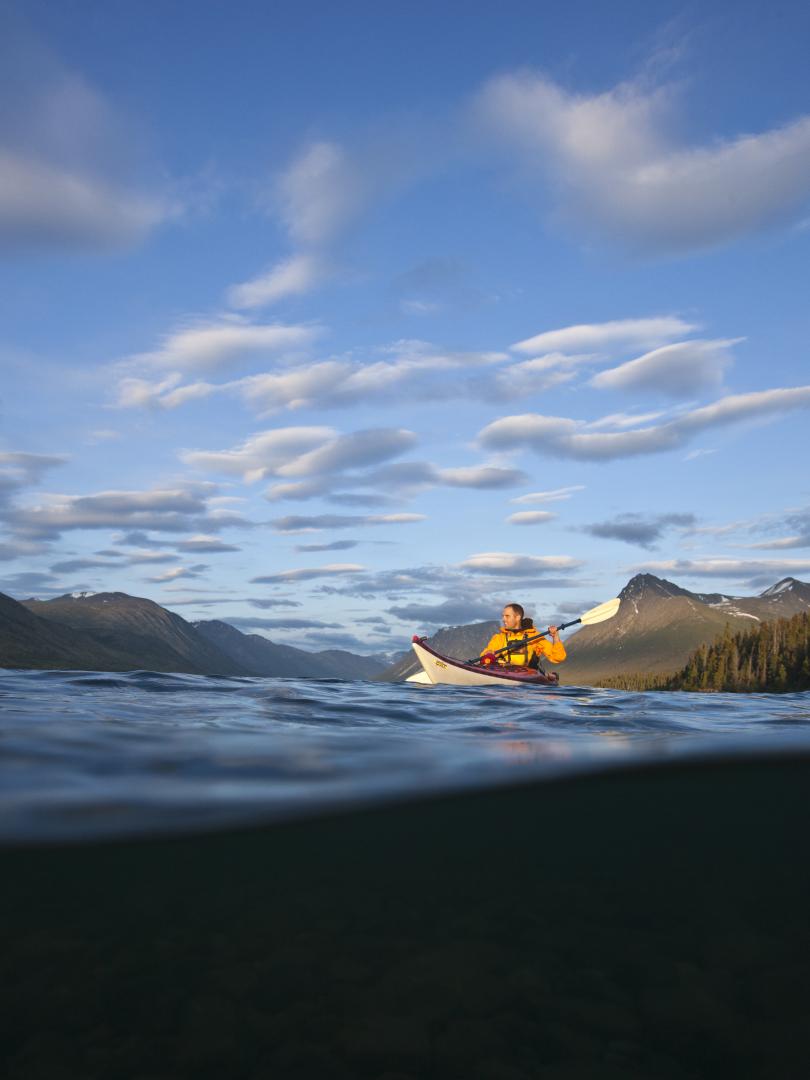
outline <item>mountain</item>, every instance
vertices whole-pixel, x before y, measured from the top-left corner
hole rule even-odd
[[[479,654],[499,628],[499,623],[491,621],[441,629],[431,637],[427,639],[429,644],[439,652],[457,659],[466,659]],[[378,677],[382,681],[401,681],[421,670],[421,665],[411,649],[399,661],[382,672]]]
[[[116,666],[113,670],[130,670],[141,669],[202,674],[240,675],[245,673],[231,657],[214,646],[189,623],[150,600],[118,592],[69,594],[46,601],[28,600],[23,604],[32,614],[55,625],[86,633],[105,650],[127,658],[126,667]],[[100,651],[97,658],[91,653],[89,668],[103,671],[103,655]]]
[[[729,625],[735,631],[759,622],[789,616],[810,609],[810,585],[791,578],[784,579],[755,597],[738,597],[721,594],[696,594],[651,574],[639,574],[630,580],[620,594],[621,604],[617,616],[603,623],[583,628],[566,641],[568,659],[560,670],[563,682],[589,684],[607,676],[622,673],[669,673],[684,666],[692,652],[702,644],[712,642]]]
[[[371,679],[384,671],[385,664],[378,658],[362,656],[341,650],[328,650],[312,653],[290,646],[277,644],[259,635],[242,633],[231,625],[218,620],[203,620],[193,624],[195,629],[217,648],[225,653],[247,673],[260,676],[273,676],[311,678]]]
[[[565,640],[568,659],[557,668],[563,683],[571,685],[595,683],[609,675],[643,673],[671,673],[684,666],[692,652],[702,644],[711,643],[729,624],[734,631],[766,621],[790,616],[810,610],[810,585],[792,578],[785,578],[755,597],[693,593],[673,583],[650,574],[639,574],[630,580],[620,594],[621,604],[617,615],[606,622],[582,629]],[[498,627],[498,623],[478,623],[439,630],[429,641],[438,652],[457,658],[466,658],[478,654]],[[413,653],[385,670],[379,678],[385,681],[399,681],[421,669]]]
[[[20,668],[87,670],[130,670],[139,666],[129,654],[104,644],[90,633],[55,624],[32,613],[22,603],[0,593],[0,667]]]
[[[363,656],[335,648],[314,653],[284,645],[278,645],[258,635],[246,635],[223,621],[207,621],[191,624],[152,601],[118,592],[69,594],[46,601],[33,599],[19,602],[0,593],[0,667],[116,671],[148,670],[204,674],[247,675],[313,678],[374,679],[391,662],[388,656]]]

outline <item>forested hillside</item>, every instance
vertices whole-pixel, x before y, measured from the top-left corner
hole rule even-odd
[[[601,686],[635,690],[666,690],[750,692],[780,692],[810,690],[810,615],[805,612],[788,618],[763,623],[754,629],[733,633],[728,626],[723,635],[710,645],[702,645],[694,652],[683,669],[673,675],[647,674],[618,675],[600,680]]]

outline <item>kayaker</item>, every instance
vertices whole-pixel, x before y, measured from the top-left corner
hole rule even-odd
[[[484,664],[491,663],[534,667],[538,667],[543,657],[553,663],[560,663],[566,659],[566,650],[561,640],[556,626],[550,626],[547,631],[551,638],[551,642],[544,636],[538,637],[538,632],[530,619],[526,618],[523,607],[516,603],[505,604],[502,614],[503,625],[500,631],[494,635],[480,655]],[[526,642],[530,638],[538,639],[520,648],[516,648],[509,652],[493,655],[508,645]]]

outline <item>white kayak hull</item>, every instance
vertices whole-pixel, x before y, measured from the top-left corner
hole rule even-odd
[[[426,640],[415,638],[411,644],[423,670],[411,676],[406,681],[422,685],[490,686],[495,685],[519,684],[537,686],[558,686],[558,680],[556,673],[547,674],[529,669],[519,670],[504,670],[496,667],[484,668],[439,654],[426,644]]]

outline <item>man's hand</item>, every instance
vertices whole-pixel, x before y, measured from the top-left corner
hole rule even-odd
[[[559,642],[560,640],[558,629],[556,626],[549,626],[548,632],[551,636],[553,642]]]

